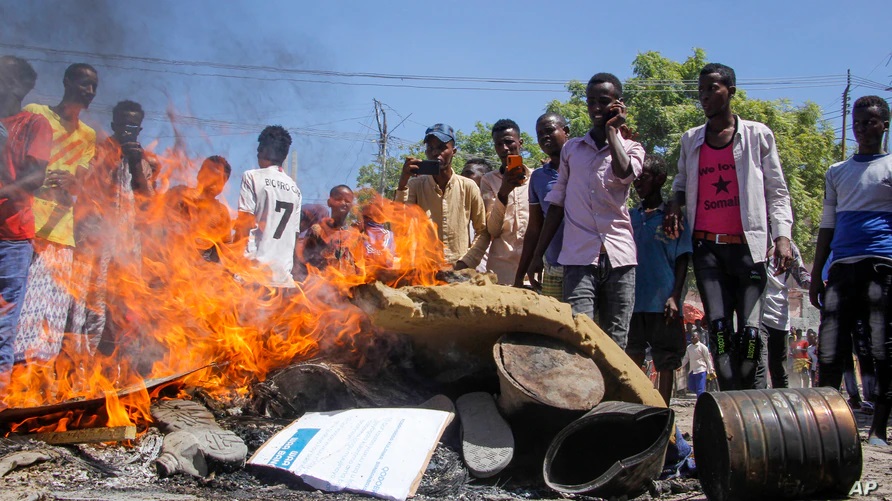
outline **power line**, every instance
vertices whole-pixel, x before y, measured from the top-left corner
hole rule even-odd
[[[254,133],[261,130],[269,124],[261,123],[249,123],[200,118],[192,116],[148,110],[144,110],[144,120],[166,123],[171,122],[181,125],[227,130],[227,133],[213,134],[203,134],[207,136],[213,136],[236,135]],[[296,127],[285,127],[294,135],[326,138],[362,142],[374,142],[366,134],[352,132],[321,129],[315,128],[318,126],[365,118],[360,116],[312,125]],[[89,110],[107,114],[112,114],[113,106],[96,102]],[[57,97],[38,94],[35,96],[47,99],[59,99]],[[158,137],[178,137],[176,135]],[[189,137],[180,134],[179,137]]]
[[[364,148],[361,144],[357,150],[356,157],[350,169],[344,179],[346,184],[348,182],[354,171]],[[366,122],[369,126],[374,118],[374,112],[370,112],[367,117]],[[367,139],[371,138],[371,133],[367,133]],[[343,157],[342,162],[346,160],[347,154]]]
[[[329,70],[319,70],[225,63],[206,61],[174,60],[160,58],[104,53],[99,53],[16,44],[0,43],[0,47],[41,52],[52,54],[104,59],[137,61],[149,64],[195,67],[205,67],[243,71],[257,71],[277,73],[288,73],[321,76],[329,76],[353,78],[373,78],[407,80],[452,81],[497,83],[563,85],[568,82],[560,80],[536,79],[522,79],[491,77],[448,76],[374,73],[368,72],[345,72]]]
[[[271,82],[283,82],[370,87],[382,87],[428,89],[433,90],[462,90],[485,91],[522,92],[558,92],[558,89],[526,88],[480,87],[458,86],[428,85],[400,84],[392,84],[368,82],[355,82],[331,80],[304,79],[289,77],[266,77],[254,75],[241,75],[218,73],[201,73],[149,68],[142,68],[101,63],[92,63],[96,66],[112,68],[120,70],[171,74],[192,77],[227,78],[245,80]],[[33,58],[31,60],[64,64],[68,61],[50,60],[46,59]]]
[[[128,55],[99,53],[16,44],[0,43],[0,47],[51,54],[91,58],[103,60],[99,65],[126,70],[166,73],[195,77],[231,78],[261,81],[285,81],[306,83],[447,90],[500,91],[511,92],[553,92],[557,89],[547,87],[558,86],[562,89],[569,83],[569,79],[562,80],[550,79],[428,75],[395,74],[362,72],[349,72],[223,63],[207,61],[176,60]],[[743,79],[738,82],[738,86],[756,90],[770,90],[821,87],[839,85],[845,80],[845,75],[817,75],[810,76],[776,77]],[[637,89],[638,92],[679,92],[678,85],[696,85],[696,80],[684,80],[678,81],[655,79],[633,79],[628,80],[629,86],[667,87],[671,89]],[[198,73],[191,71],[123,66],[111,64],[107,61],[133,61],[145,64],[181,67],[200,67],[252,73],[246,76],[228,73]],[[276,77],[256,75],[257,72],[277,74],[293,74],[325,77],[399,80],[403,83],[395,84]],[[466,82],[484,84],[532,85],[545,86],[536,88],[422,85],[404,83],[406,81],[455,82]],[[887,89],[884,84],[853,76],[859,85],[875,89]],[[63,61],[47,59],[35,59],[47,62],[67,63]]]
[[[884,55],[874,68],[867,74],[867,77],[871,77],[869,76],[875,72],[883,63],[885,61],[887,67],[892,61],[892,52],[891,50],[888,54]]]

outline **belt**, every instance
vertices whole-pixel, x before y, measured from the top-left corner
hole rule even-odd
[[[692,236],[694,240],[703,240],[719,244],[742,244],[746,243],[745,237],[744,235],[730,234],[718,234],[702,231],[694,231]]]

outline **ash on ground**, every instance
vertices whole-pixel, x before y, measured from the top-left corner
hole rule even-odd
[[[350,493],[328,493],[309,489],[292,478],[278,477],[245,469],[217,475],[205,480],[185,475],[160,478],[153,463],[160,453],[163,434],[155,428],[151,428],[129,445],[95,445],[53,446],[29,440],[0,438],[0,500],[107,500],[111,501],[186,500],[264,500],[268,499],[333,501],[366,500],[374,498]],[[496,501],[563,499],[567,498],[549,490],[542,483],[540,467],[510,468],[494,479],[480,480],[471,478],[462,461],[455,443],[457,432],[448,433],[435,451],[414,499],[421,501],[445,500]],[[242,438],[252,453],[269,438],[292,421],[245,415],[209,406],[223,428],[230,430]],[[861,499],[892,499],[892,486],[887,482],[892,476],[892,453],[862,442],[864,457],[862,480],[879,481],[880,489]],[[636,499],[658,499],[666,501],[706,501],[697,480],[652,482],[647,493]],[[694,407],[692,398],[672,399],[678,425],[685,431],[690,431]],[[870,417],[855,411],[862,437],[866,437]],[[16,465],[3,475],[4,469],[19,458],[28,461],[37,458],[34,463]],[[582,501],[589,501],[597,498],[579,495],[567,497]]]

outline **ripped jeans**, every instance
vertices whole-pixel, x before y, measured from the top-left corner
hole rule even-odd
[[[762,352],[766,347],[760,334],[761,314],[761,298],[767,282],[767,270],[764,262],[754,263],[747,244],[721,244],[704,240],[694,240],[693,267],[699,291],[710,325],[710,349],[713,356],[719,387],[721,391],[755,388],[756,374]],[[735,313],[737,321],[736,329],[732,322]]]

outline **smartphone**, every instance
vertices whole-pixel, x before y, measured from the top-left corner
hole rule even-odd
[[[507,163],[506,170],[508,171],[512,171],[519,168],[522,169],[523,167],[523,160],[521,156],[517,155],[508,155],[507,159]]]
[[[437,175],[440,171],[440,162],[437,160],[423,160],[420,164],[418,169],[414,172],[418,175]]]
[[[614,109],[608,112],[605,119],[605,123],[617,116],[619,115],[619,111]],[[623,100],[619,98],[616,102],[621,105],[624,105]]]

